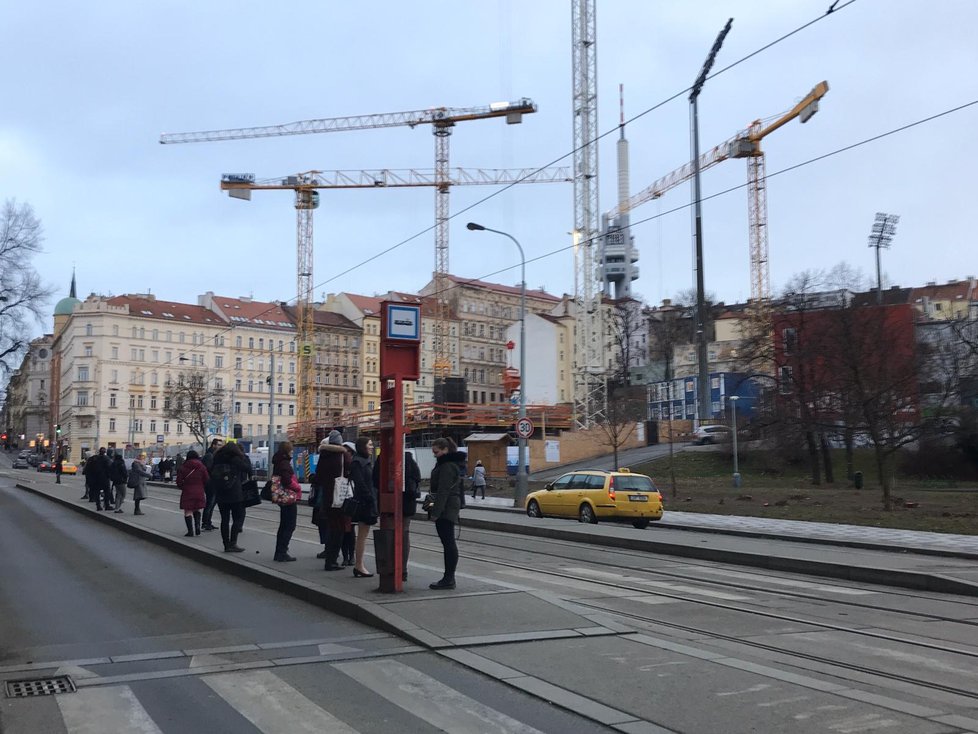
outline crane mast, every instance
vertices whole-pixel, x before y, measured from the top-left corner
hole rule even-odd
[[[572,20],[573,118],[574,140],[573,170],[574,182],[574,216],[575,314],[577,322],[575,364],[575,422],[578,427],[589,428],[604,416],[606,401],[606,385],[603,363],[601,291],[594,254],[599,231],[597,125],[597,82],[595,0],[571,0]]]

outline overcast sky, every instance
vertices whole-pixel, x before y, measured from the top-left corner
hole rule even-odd
[[[460,123],[451,138],[451,165],[469,168],[515,168],[572,163],[570,1],[566,0],[444,0],[275,3],[246,1],[29,3],[4,1],[3,109],[0,113],[0,196],[32,204],[46,231],[45,251],[36,264],[61,298],[76,266],[80,296],[150,291],[165,299],[193,302],[203,291],[281,301],[295,296],[295,212],[289,191],[257,192],[251,202],[230,199],[217,188],[222,172],[252,172],[263,179],[312,169],[433,168],[433,135],[427,126],[184,145],[159,145],[160,133],[278,124],[306,119],[485,104],[529,96],[540,108],[517,126],[493,119]],[[795,121],[764,140],[768,174],[978,98],[977,1],[858,0],[707,83],[700,98],[701,149],[723,142],[754,120],[784,112],[824,78],[831,88],[816,116],[804,126]],[[977,274],[972,217],[978,144],[978,105],[947,117],[771,179],[768,188],[771,281],[776,290],[794,273],[846,261],[875,278],[874,255],[865,242],[877,210],[903,218],[883,267],[890,284],[914,285]],[[831,0],[598,0],[599,130],[614,131],[619,117],[618,83],[624,83],[626,117],[635,116],[689,86],[728,16],[736,18],[715,65],[717,70],[825,13]],[[429,281],[434,262],[432,189],[324,191],[315,219],[315,293],[416,291]],[[518,255],[508,239],[464,229],[470,219],[517,236],[531,260],[570,245],[573,214],[571,184],[517,186],[481,204],[491,187],[456,187],[451,194],[452,214],[472,205],[451,224],[451,273],[515,285],[519,278]],[[693,283],[689,211],[655,215],[689,203],[691,187],[684,185],[632,213],[640,256],[636,292],[653,305]],[[750,295],[746,190],[741,189],[704,203],[706,285],[721,301],[738,302]],[[633,193],[689,160],[689,105],[685,94],[628,125]],[[527,284],[559,294],[573,291],[572,253],[565,249],[527,264]],[[616,204],[614,132],[599,143],[601,211]],[[728,160],[703,174],[704,197],[746,182],[746,163]],[[357,268],[366,258],[414,236],[382,259]]]

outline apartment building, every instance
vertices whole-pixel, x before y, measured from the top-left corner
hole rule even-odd
[[[342,315],[362,331],[360,361],[362,365],[362,391],[359,403],[362,410],[370,411],[379,409],[381,388],[380,381],[380,347],[381,305],[384,300],[393,300],[405,302],[415,302],[419,300],[417,296],[390,291],[382,296],[368,296],[344,292],[327,295],[326,301],[316,309]],[[405,404],[411,404],[419,399],[415,389],[420,389],[421,382],[404,382]],[[423,317],[422,326],[422,334],[429,326]],[[422,357],[422,381],[425,375],[424,357]],[[428,385],[433,384],[429,368]]]
[[[256,446],[266,445],[269,425],[273,425],[275,435],[284,439],[288,424],[295,421],[298,385],[298,364],[295,321],[280,303],[255,301],[251,298],[221,296],[208,292],[198,297],[198,306],[219,318],[224,326],[218,340],[220,349],[213,354],[213,361],[207,363],[213,370],[230,397],[228,412],[233,418],[226,432],[235,437],[254,440]],[[201,351],[188,354],[193,359],[198,355],[192,366],[201,366],[205,353]],[[269,378],[274,385],[274,399],[270,399]]]
[[[487,404],[508,402],[509,398],[503,386],[503,372],[507,365],[506,345],[508,328],[520,319],[521,290],[520,286],[511,286],[448,275],[451,286],[444,295],[448,300],[454,323],[458,325],[458,363],[455,374],[466,379],[470,403]],[[540,289],[526,289],[526,313],[550,313],[561,299]],[[433,295],[437,287],[433,280],[420,291],[422,296]]]
[[[48,334],[31,341],[19,367],[11,376],[7,386],[6,399],[7,410],[2,428],[10,433],[10,443],[25,447],[32,441],[50,440],[52,431],[50,392],[51,388],[50,375],[53,335]]]
[[[526,318],[526,374],[522,379],[521,388],[525,390],[527,404],[548,404],[569,403],[573,401],[574,378],[573,374],[574,320],[567,316],[560,317],[542,313],[529,313]],[[508,327],[505,335],[508,343],[512,341],[513,349],[509,351],[508,360],[512,366],[518,369],[520,365],[520,323],[516,322]],[[508,401],[513,396],[504,396]]]

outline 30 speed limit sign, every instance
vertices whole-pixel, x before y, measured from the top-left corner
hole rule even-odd
[[[532,421],[528,418],[520,418],[516,424],[516,431],[519,438],[528,438],[532,435],[534,428]]]

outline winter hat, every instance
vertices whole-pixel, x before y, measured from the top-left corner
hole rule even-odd
[[[331,430],[327,438],[328,443],[332,445],[342,445],[343,441],[342,434],[336,430]]]
[[[347,448],[353,452],[356,453],[356,445],[352,442],[348,441],[341,444],[346,448]]]

